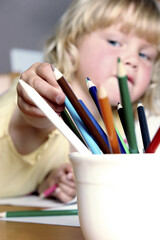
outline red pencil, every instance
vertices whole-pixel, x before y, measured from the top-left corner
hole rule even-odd
[[[154,153],[158,147],[160,143],[160,126],[156,133],[151,142],[147,148],[145,152],[146,153]]]

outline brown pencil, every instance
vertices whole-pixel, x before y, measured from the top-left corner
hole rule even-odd
[[[70,101],[77,112],[84,123],[88,129],[90,133],[93,137],[99,146],[102,152],[105,153],[110,153],[110,150],[107,145],[103,138],[99,132],[95,127],[93,123],[86,112],[84,110],[82,106],[79,102],[79,101],[69,85],[60,71],[55,67],[54,66],[54,71],[55,77],[58,83]]]
[[[113,153],[120,153],[120,150],[117,136],[116,131],[114,125],[113,117],[111,107],[107,94],[106,90],[101,86],[102,87],[98,87],[98,98],[102,115],[103,119],[108,135],[110,143]]]

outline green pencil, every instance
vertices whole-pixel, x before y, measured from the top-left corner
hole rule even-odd
[[[69,210],[71,209],[68,209],[64,210],[44,210],[28,211],[17,211],[1,212],[0,214],[0,218],[4,218],[8,217],[6,218],[13,217],[32,217],[49,216],[65,216],[74,215],[78,215],[78,211],[77,209]]]
[[[120,140],[125,152],[127,153],[125,154],[129,154],[130,153],[128,148],[125,143],[121,135],[116,126],[115,125],[115,129],[118,136]]]
[[[66,108],[65,108],[61,114],[61,116],[63,120],[70,128],[77,136],[82,142],[86,145],[86,144],[81,135],[74,122],[70,116]]]
[[[132,108],[127,82],[127,77],[125,69],[123,64],[120,59],[119,57],[118,60],[118,74],[117,74],[119,85],[120,92],[122,104],[123,106],[124,115],[126,131],[126,137],[128,142],[129,148],[130,153],[138,153],[138,149],[136,139],[134,125],[134,120]]]

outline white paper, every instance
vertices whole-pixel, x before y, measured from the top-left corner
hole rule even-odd
[[[0,205],[8,205],[19,206],[38,207],[43,207],[51,210],[58,209],[77,209],[77,207],[76,198],[66,204],[61,203],[55,200],[49,199],[41,199],[40,197],[30,195],[32,196],[27,196],[11,198],[6,198],[0,199]],[[33,217],[26,217],[20,218],[22,217],[8,218],[0,218],[0,221],[5,221],[20,222],[39,223],[43,224],[60,225],[71,226],[75,226],[80,227],[79,222],[78,215],[74,215],[72,216],[53,216]]]
[[[57,208],[66,206],[72,204],[76,203],[76,198],[69,202],[70,203],[64,204],[62,203],[57,200],[57,201],[53,199],[42,199],[38,196],[31,195],[27,196],[18,197],[10,198],[1,198],[0,201],[0,205],[5,205],[22,206],[36,207],[53,208]]]

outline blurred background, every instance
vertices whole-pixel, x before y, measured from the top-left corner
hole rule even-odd
[[[22,0],[0,0],[0,74],[9,72],[14,71],[23,71],[23,68],[26,68],[28,63],[31,63],[42,59],[42,53],[43,47],[45,43],[49,36],[53,33],[55,25],[57,21],[71,2],[72,0]]]
[[[0,0],[0,74],[11,72],[21,72],[28,68],[31,64],[37,61],[43,61],[43,56],[42,52],[44,44],[49,37],[54,31],[54,28],[58,20],[65,10],[73,0]],[[160,4],[160,0],[156,1]]]

